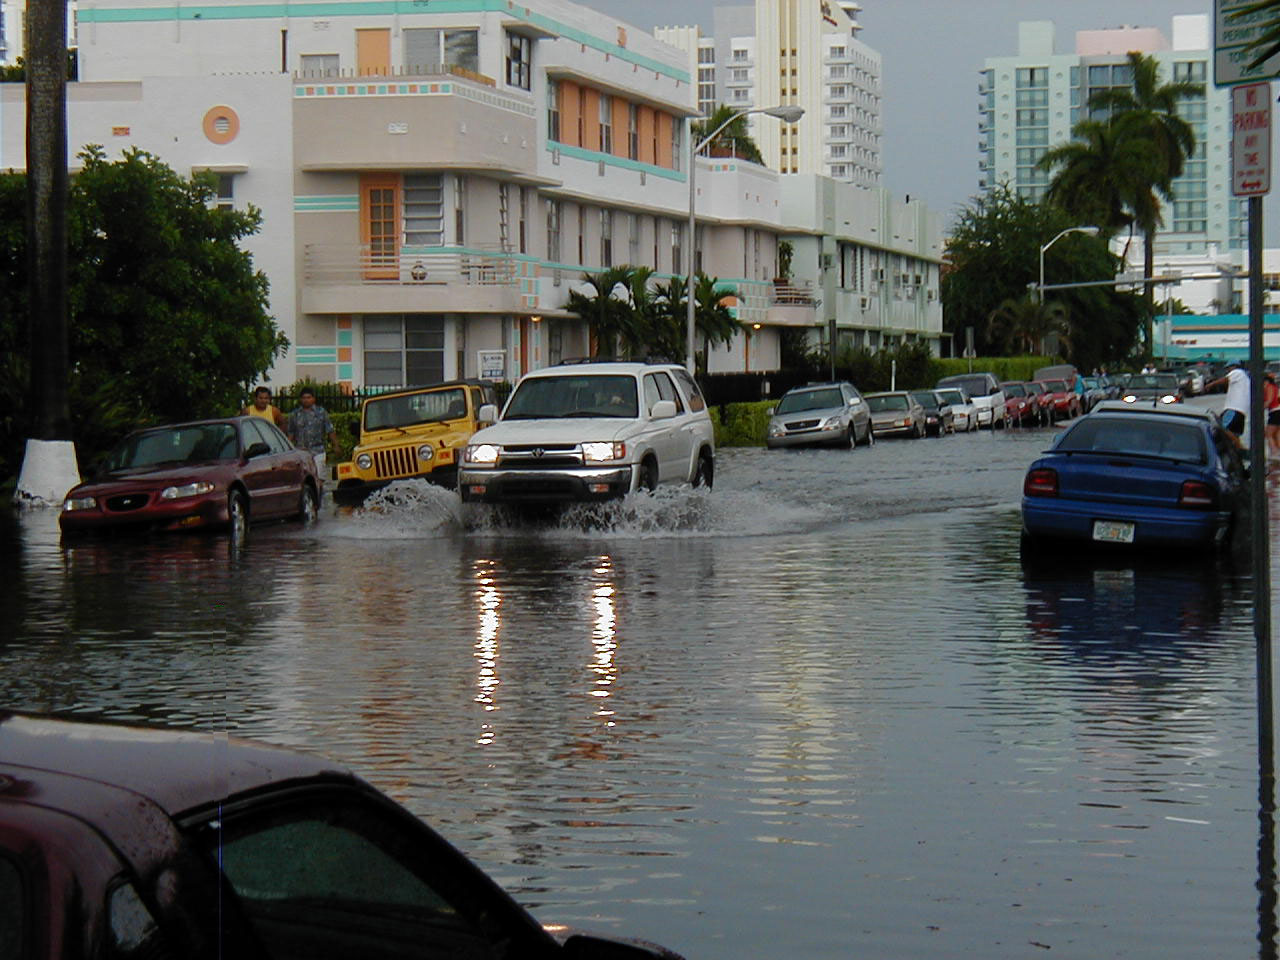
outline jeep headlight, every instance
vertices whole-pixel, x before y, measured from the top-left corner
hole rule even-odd
[[[485,466],[491,466],[497,463],[500,448],[494,444],[481,443],[468,445],[465,452],[465,459],[468,463]]]
[[[372,468],[373,461],[370,455],[366,453],[362,453],[355,458],[355,462],[358,468],[362,470],[368,470]]]
[[[605,462],[625,459],[626,453],[626,446],[624,442],[583,442],[582,447],[583,457],[585,462]]]
[[[160,499],[171,500],[187,498],[211,493],[214,489],[214,484],[207,481],[200,481],[187,484],[167,487],[160,493]]]
[[[64,512],[70,512],[93,509],[97,507],[96,497],[88,496],[87,497],[69,498],[64,501],[63,508]]]
[[[428,444],[422,444],[417,450],[417,455],[420,460],[428,461],[433,459],[434,455],[433,448]]]

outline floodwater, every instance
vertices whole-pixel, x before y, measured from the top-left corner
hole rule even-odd
[[[1260,910],[1257,732],[1250,585],[1245,566],[1181,557],[1165,565],[1070,562],[1025,571],[1018,557],[1018,500],[1024,467],[1049,443],[1049,431],[1014,430],[835,451],[721,450],[715,491],[678,490],[537,525],[492,516],[432,487],[412,487],[376,509],[299,526],[256,527],[239,553],[221,536],[59,546],[55,518],[42,512],[0,521],[0,703],[21,708],[221,730],[335,756],[424,816],[543,919],[657,940],[693,958],[1026,957],[1271,957],[1266,882]]]

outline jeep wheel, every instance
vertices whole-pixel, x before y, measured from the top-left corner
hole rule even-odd
[[[658,484],[658,476],[656,466],[651,460],[644,460],[640,466],[637,488],[639,490],[651,493],[655,491]]]
[[[699,456],[693,479],[692,486],[696,488],[705,486],[708,490],[712,488],[714,479],[714,461],[711,455],[704,451]]]

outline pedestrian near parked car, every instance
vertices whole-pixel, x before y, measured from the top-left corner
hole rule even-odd
[[[241,414],[261,417],[268,420],[281,429],[286,429],[287,420],[282,411],[271,402],[271,392],[268,387],[260,386],[254,390],[252,403],[241,410]]]
[[[1234,436],[1238,445],[1244,431],[1250,400],[1250,379],[1240,363],[1232,364],[1224,376],[1212,381],[1206,385],[1206,392],[1221,384],[1226,384],[1227,391],[1222,422],[1224,427]]]
[[[1263,405],[1266,412],[1266,421],[1265,432],[1269,458],[1273,460],[1280,456],[1280,385],[1274,372],[1267,370],[1265,374],[1263,389]]]
[[[332,421],[323,407],[317,405],[314,390],[305,386],[299,393],[300,406],[290,413],[287,420],[287,433],[294,445],[311,453],[315,460],[317,474],[322,478],[327,478],[325,446],[326,437],[336,448],[338,440]]]

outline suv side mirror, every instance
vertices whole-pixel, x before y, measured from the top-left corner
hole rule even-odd
[[[650,411],[650,418],[655,420],[675,418],[677,412],[675,402],[671,400],[659,400],[653,406]]]
[[[477,413],[477,420],[487,422],[496,422],[498,418],[498,407],[494,404],[489,403],[481,405]]]
[[[252,459],[269,453],[270,451],[268,444],[262,441],[258,441],[253,443],[245,450],[244,455],[245,459]]]
[[[776,411],[776,407],[771,406],[766,409],[766,416],[770,416],[770,417],[774,416]]]

